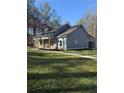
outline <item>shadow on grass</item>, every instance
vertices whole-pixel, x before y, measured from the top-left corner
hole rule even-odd
[[[30,57],[30,55],[44,56],[46,54],[39,53],[29,52],[28,56],[29,54],[28,60],[28,62],[29,60],[28,65],[33,65],[33,66],[37,65],[41,65],[41,66],[45,65],[47,66],[48,64],[48,68],[50,65],[54,70],[55,68],[57,72],[51,73],[47,73],[43,74],[35,73],[29,74],[28,72],[28,80],[33,79],[51,79],[62,78],[77,77],[92,77],[96,76],[96,72],[85,72],[69,73],[66,71],[67,70],[63,68],[67,67],[75,67],[79,65],[82,65],[82,63],[84,64],[88,62],[90,62],[87,64],[91,63],[92,59],[84,58],[66,58],[62,57],[64,58],[50,57],[46,58],[42,57],[38,58],[40,57],[36,58],[34,57]]]
[[[37,89],[33,91],[33,90],[28,91],[28,93],[65,93],[70,92],[68,93],[72,92],[75,93],[73,92],[78,92],[79,91],[81,93],[86,93],[84,92],[88,91],[88,93],[96,93],[97,86],[94,84],[90,85],[84,85],[71,88],[47,88],[49,89],[45,88],[41,89]]]
[[[30,56],[46,56],[46,54],[45,53],[37,52],[28,52],[27,55]]]
[[[94,77],[98,74],[95,72],[84,72],[82,73],[52,73],[38,74],[33,74],[35,73],[30,74],[28,73],[27,77],[28,75],[28,80],[37,79],[53,79],[62,78],[66,78],[75,77],[73,78],[80,77]]]
[[[84,63],[88,62],[89,61],[94,61],[92,59],[84,58],[66,58],[62,57],[64,58],[61,58],[57,57],[59,58],[55,57],[41,58],[28,57],[29,64],[36,65],[45,65],[59,63],[64,63],[68,64],[72,65],[75,64],[75,65],[83,62]],[[71,63],[72,64],[70,64],[70,63]]]
[[[29,52],[28,55],[28,65],[32,65],[31,66],[28,66],[33,69],[33,67],[30,67],[33,66],[38,65],[45,66],[45,65],[49,67],[49,66],[52,67],[52,68],[57,70],[57,72],[49,73],[28,73],[27,75],[27,79],[30,80],[38,80],[43,79],[41,80],[54,79],[59,79],[72,78],[76,78],[87,77],[85,78],[92,77],[96,77],[97,73],[95,72],[75,72],[73,73],[65,72],[66,70],[64,68],[65,66],[70,67],[74,67],[82,64],[82,63],[84,64],[88,62],[89,63],[87,64],[92,63],[93,60],[85,58],[67,58],[61,55],[61,58],[57,56],[52,56],[52,57],[47,54],[41,53]],[[96,85],[94,84],[90,84],[92,85],[85,85],[73,87],[70,86],[66,88],[49,88],[51,87],[46,88],[40,87],[40,86],[36,88],[30,88],[28,91],[28,93],[65,93],[70,92],[68,93],[72,92],[75,93],[73,92],[81,91],[81,93],[85,93],[85,91],[89,91],[86,93],[96,93]],[[40,57],[35,57],[38,56]]]

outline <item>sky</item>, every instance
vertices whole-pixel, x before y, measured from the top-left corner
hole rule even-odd
[[[88,12],[86,11],[92,11],[96,13],[97,9],[97,0],[36,0],[36,5],[41,5],[39,4],[43,1],[47,1],[52,8],[53,9],[55,9],[57,13],[61,18],[63,24],[67,22],[68,22],[72,25],[75,25],[79,20],[81,18]]]

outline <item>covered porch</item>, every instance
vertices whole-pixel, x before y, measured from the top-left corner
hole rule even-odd
[[[46,36],[42,36],[44,37],[36,38],[34,40],[34,47],[36,47],[42,49],[56,49],[56,44],[54,39],[50,37]]]

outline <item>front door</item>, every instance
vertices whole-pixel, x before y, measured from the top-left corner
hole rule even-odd
[[[66,38],[59,38],[58,41],[58,49],[62,50],[66,50]]]

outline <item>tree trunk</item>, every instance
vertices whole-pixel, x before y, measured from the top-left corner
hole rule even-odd
[[[27,34],[29,34],[29,27],[27,27]]]
[[[33,27],[33,35],[36,36],[36,27]]]
[[[29,42],[29,27],[27,27],[27,46]]]

